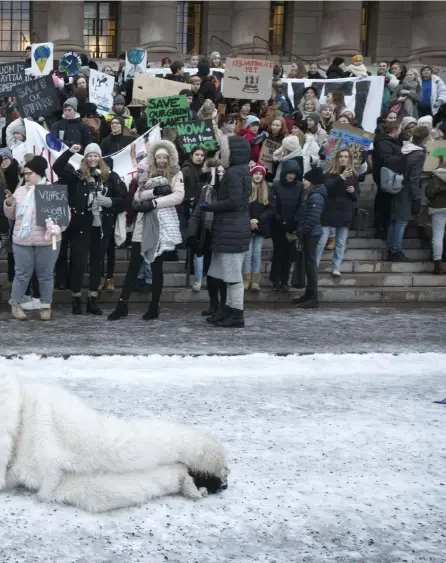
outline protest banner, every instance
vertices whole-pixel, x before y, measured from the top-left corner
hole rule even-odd
[[[25,73],[24,64],[20,62],[13,62],[11,63],[4,63],[0,64],[0,94],[5,94],[3,95],[9,96],[11,92],[17,85],[25,82]]]
[[[147,65],[147,52],[143,49],[131,49],[133,50],[126,51],[125,70],[124,76],[125,80],[133,78],[136,73],[144,73]]]
[[[218,68],[211,68],[210,71],[213,77],[214,83],[217,89],[217,93],[220,94],[222,90],[223,81],[224,75],[224,69]],[[153,76],[158,78],[162,78],[172,73],[171,72],[170,68],[145,68],[144,74],[148,76]],[[184,74],[183,74],[185,81],[183,85],[184,88],[188,88],[188,84],[187,84],[189,77],[197,74],[198,70],[197,68],[184,68]]]
[[[61,227],[68,227],[70,219],[67,186],[58,185],[37,184],[35,190],[36,216],[36,225],[46,227],[46,219],[52,219],[55,223]]]
[[[36,79],[17,85],[14,92],[19,108],[20,113],[23,118],[30,117],[36,117],[47,116],[60,109],[60,99],[57,91],[55,87],[51,76],[43,76]]]
[[[213,126],[212,119],[207,120],[182,122],[176,125],[177,134],[183,148],[186,153],[190,153],[194,147],[198,146],[202,147],[205,151],[216,151],[218,147]]]
[[[434,140],[430,141],[427,141],[425,145],[426,151],[426,157],[423,169],[426,172],[432,172],[441,166],[443,166],[446,161],[446,140]]]
[[[39,76],[48,75],[53,69],[54,46],[55,45],[51,42],[44,43],[32,44],[31,49],[31,73],[35,76]]]
[[[167,96],[169,97],[155,98],[149,98],[147,101],[147,105],[146,109],[148,128],[152,127],[158,123],[162,123],[166,127],[172,127],[178,122],[186,121],[188,118],[188,111],[187,96]]]
[[[114,86],[115,82],[114,77],[98,71],[91,69],[89,79],[89,101],[97,106],[98,113],[106,115],[113,105]]]
[[[134,77],[132,100],[131,106],[145,106],[148,98],[153,97],[159,98],[174,95],[178,95],[180,91],[188,87],[188,85],[182,83],[146,75],[137,72]]]
[[[374,138],[374,134],[362,130],[343,123],[336,122],[331,131],[327,143],[325,151],[326,161],[331,160],[340,149],[347,148],[353,153],[353,161],[356,169],[365,161],[366,154],[370,147]]]
[[[271,90],[274,62],[269,60],[248,59],[240,58],[227,58],[223,88],[223,96],[230,98],[241,98],[265,100],[269,99],[271,95]]]
[[[72,51],[73,52],[68,52],[61,56],[59,60],[59,71],[69,76],[75,76],[79,71],[82,66],[82,62],[81,58],[77,53]]]
[[[267,171],[272,173],[273,169],[273,153],[281,147],[281,143],[273,141],[268,138],[264,140],[260,154],[259,159],[264,165],[264,166]]]

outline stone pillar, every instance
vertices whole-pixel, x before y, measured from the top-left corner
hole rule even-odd
[[[446,12],[446,2],[441,2],[427,1],[425,2],[413,2],[412,17],[412,22],[411,43],[408,62],[416,62],[430,64],[444,64],[446,59],[446,36],[445,32]]]
[[[55,57],[62,55],[69,51],[74,51],[80,53],[84,52],[83,30],[84,14],[84,3],[81,1],[68,1],[66,2],[52,2],[48,3],[48,27],[47,40],[55,43],[54,44]]]
[[[164,56],[177,52],[177,1],[145,1],[141,3],[142,11],[141,16],[140,39],[141,47],[146,49],[151,60],[150,53],[155,53],[157,61]]]
[[[333,58],[337,56],[348,57],[360,53],[360,33],[362,2],[356,1],[349,2],[325,1],[323,4],[323,16],[320,53],[320,59],[324,59],[331,62]],[[346,61],[349,65],[351,61]]]
[[[261,0],[254,2],[235,1],[232,2],[232,27],[231,42],[233,50],[233,54],[242,55],[264,55],[269,53],[269,49],[268,44],[258,39],[255,39],[253,50],[253,42],[254,36],[258,36],[267,41],[269,40],[269,32],[270,2]]]

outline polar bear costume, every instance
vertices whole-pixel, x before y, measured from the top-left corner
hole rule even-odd
[[[193,499],[201,498],[210,493],[226,488],[227,471],[222,447],[203,431],[186,425],[146,419],[125,420],[96,412],[74,395],[61,387],[31,382],[25,379],[5,376],[0,379],[0,491],[21,486],[36,492],[41,501],[70,504],[92,512],[100,512],[144,503],[153,498],[171,494],[180,494]]]

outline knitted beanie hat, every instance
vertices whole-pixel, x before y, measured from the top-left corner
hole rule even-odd
[[[125,99],[121,94],[117,94],[119,95],[116,95],[113,101],[113,105],[125,105]]]
[[[34,172],[38,175],[43,178],[45,175],[45,171],[48,167],[48,163],[46,159],[42,156],[36,155],[30,161],[26,163],[25,168],[26,168]]]
[[[319,112],[312,112],[308,114],[307,118],[311,119],[317,123],[318,124],[320,124],[321,120],[321,117]]]
[[[293,135],[288,135],[290,136],[285,137],[282,142],[282,147],[290,153],[300,148],[300,145],[298,137]]]
[[[84,151],[84,154],[85,158],[88,154],[92,153],[95,153],[102,157],[102,153],[101,149],[99,145],[95,143],[91,143],[87,145]]]
[[[323,172],[322,168],[318,167],[316,167],[311,169],[306,173],[304,174],[303,179],[307,180],[308,181],[315,186],[322,184],[323,184],[324,180]]]
[[[78,101],[75,97],[71,97],[66,100],[63,105],[64,108],[68,106],[73,108],[75,112],[77,112],[78,106]]]
[[[363,56],[359,54],[352,56],[352,61],[353,63],[357,63],[358,62],[363,63]]]
[[[258,117],[254,115],[249,115],[246,120],[245,128],[248,128],[250,125],[255,124],[259,124],[260,122]]]
[[[113,121],[118,121],[123,129],[124,129],[125,125],[125,121],[123,117],[116,115],[111,119],[110,124],[110,126]]]
[[[265,178],[266,174],[266,170],[262,162],[259,161],[251,168],[250,173],[252,177],[256,172],[260,172]]]

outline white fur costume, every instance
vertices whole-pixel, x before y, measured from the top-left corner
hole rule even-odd
[[[13,377],[4,376],[0,381],[0,491],[22,486],[37,492],[41,501],[71,504],[92,512],[99,512],[143,503],[158,496],[181,493],[190,498],[200,498],[207,495],[206,489],[196,487],[189,470],[214,476],[226,482],[227,473],[222,447],[204,432],[190,426],[155,420],[123,420],[111,415],[107,416],[96,412],[63,388],[35,383]]]

